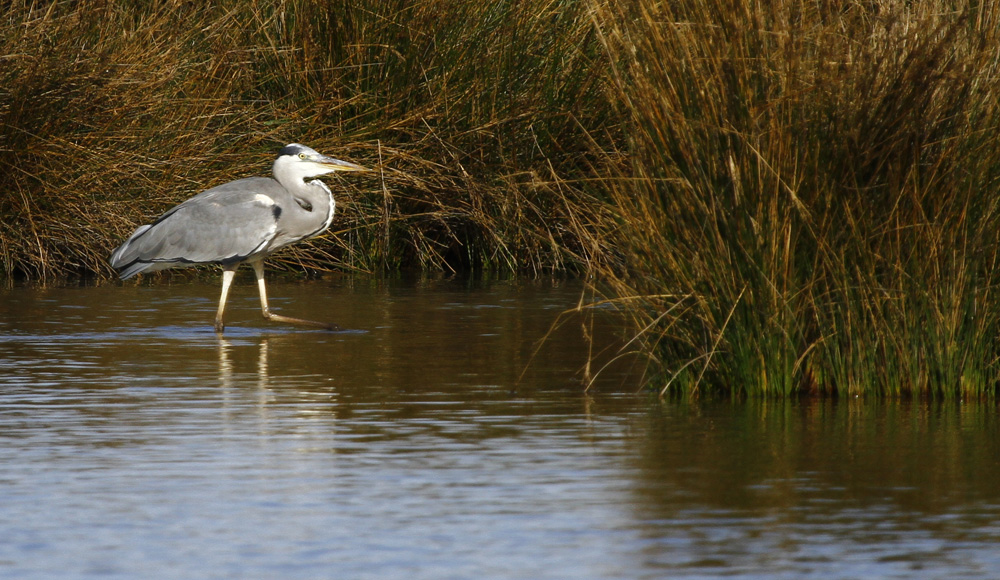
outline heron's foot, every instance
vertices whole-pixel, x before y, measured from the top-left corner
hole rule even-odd
[[[264,313],[264,318],[270,321],[287,323],[315,327],[330,331],[342,331],[343,328],[335,324],[289,317],[269,312]]]
[[[221,335],[224,332],[225,326],[221,318],[216,318],[214,325],[214,329],[216,333]]]

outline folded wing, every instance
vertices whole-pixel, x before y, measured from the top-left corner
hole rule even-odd
[[[236,181],[205,191],[173,208],[151,224],[142,226],[112,254],[110,262],[124,280],[140,272],[210,263],[233,264],[265,251],[275,235],[282,209],[277,200],[282,199],[280,184],[269,178],[249,178]]]

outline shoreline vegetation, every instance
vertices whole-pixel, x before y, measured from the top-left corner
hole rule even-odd
[[[650,387],[665,396],[718,392],[741,396],[819,395],[994,398],[1000,381],[1000,8],[990,3],[828,2],[721,0],[622,0],[380,3],[233,0],[204,7],[192,2],[14,2],[0,18],[0,271],[5,278],[49,280],[69,276],[112,277],[106,257],[134,228],[198,191],[240,177],[267,174],[277,147],[292,141],[376,169],[364,179],[335,181],[339,214],[327,234],[274,256],[277,267],[377,274],[402,270],[580,275],[631,321],[629,348],[649,360]]]

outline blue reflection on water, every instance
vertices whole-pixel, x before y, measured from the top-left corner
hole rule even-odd
[[[996,431],[985,412],[892,408],[898,418],[869,407],[793,404],[758,409],[750,404],[667,404],[606,388],[585,397],[569,379],[587,346],[571,333],[555,333],[540,352],[535,341],[549,332],[554,315],[577,304],[579,287],[527,288],[501,284],[482,288],[367,289],[337,294],[327,314],[365,331],[338,333],[237,323],[220,339],[207,324],[214,302],[183,296],[199,288],[171,287],[172,302],[153,309],[141,293],[109,307],[108,289],[47,294],[45,308],[9,308],[0,324],[0,576],[15,578],[597,578],[994,578],[1000,576],[1000,494],[995,488]],[[275,285],[293,303],[306,303],[317,289]],[[32,305],[38,298],[14,293],[8,303]]]

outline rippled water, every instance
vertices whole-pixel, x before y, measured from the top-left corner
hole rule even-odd
[[[580,319],[570,317],[538,348],[559,314],[577,304],[582,292],[576,283],[390,283],[355,280],[270,285],[274,304],[281,313],[335,322],[354,331],[331,333],[270,324],[259,319],[252,283],[240,279],[221,339],[211,330],[217,287],[199,284],[8,290],[0,305],[0,576],[14,578],[720,578],[1000,578],[1000,436],[995,405],[841,402],[662,403],[636,391],[626,365],[611,366],[591,392],[583,394],[578,372],[592,346],[580,339]],[[594,325],[595,351],[613,341],[613,322]]]

